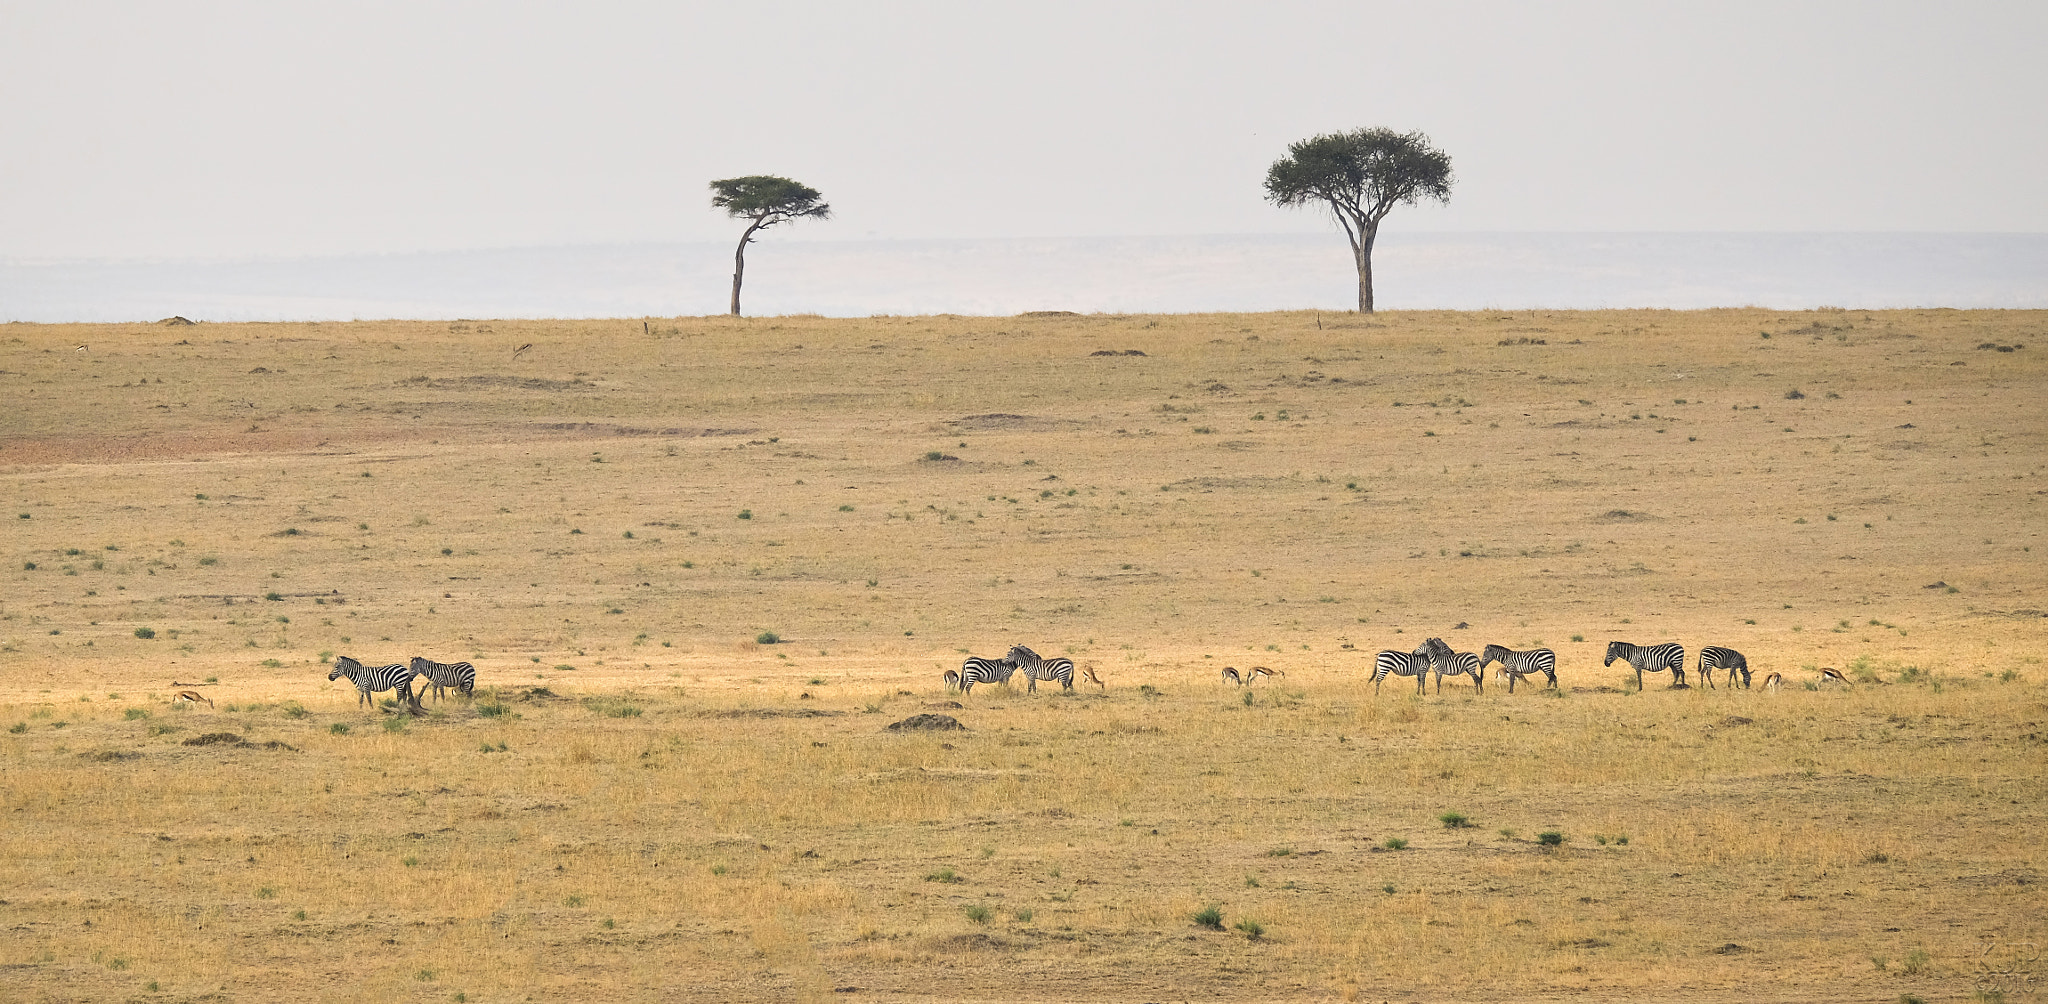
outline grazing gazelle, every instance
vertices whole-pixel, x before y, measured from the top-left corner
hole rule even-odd
[[[1226,666],[1220,671],[1220,675],[1223,680],[1232,684],[1242,686],[1244,682],[1239,671],[1232,667]]]
[[[206,703],[210,708],[214,708],[214,702],[209,698],[194,691],[179,691],[172,699],[174,703],[183,703],[196,704],[202,702]]]
[[[1775,690],[1781,688],[1783,684],[1783,678],[1781,673],[1774,671],[1765,678],[1762,684],[1762,688],[1766,690]]]
[[[1080,673],[1085,681],[1096,685],[1106,693],[1106,685],[1097,675],[1092,666],[1093,665],[1085,664],[1080,667]]]
[[[1262,666],[1255,666],[1250,669],[1246,676],[1246,683],[1254,683],[1263,678],[1285,677],[1285,672]]]
[[[943,675],[944,688],[948,692],[956,692],[960,690],[961,680],[960,672],[948,668]]]
[[[1831,667],[1823,667],[1820,671],[1822,683],[1834,682],[1848,685],[1849,681],[1840,671]]]

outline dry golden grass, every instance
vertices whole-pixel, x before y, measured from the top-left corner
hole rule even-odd
[[[1548,999],[1563,995],[1872,1000],[2036,995],[2044,930],[2043,642],[2044,315],[2008,312],[1738,312],[706,320],[0,327],[0,471],[10,495],[0,648],[0,998],[59,999],[665,1000]],[[1556,648],[1564,691],[1369,686],[1372,652],[1438,635],[1469,651],[1489,643]],[[325,674],[330,654],[476,662],[480,695],[415,720],[366,710]],[[1738,647],[1785,691],[1671,690],[1599,664],[1608,639]],[[946,709],[940,672],[1019,642],[1096,667],[1107,693],[986,688]],[[936,709],[970,730],[898,735],[884,724]],[[1287,677],[1241,689],[1219,683],[1221,666],[1273,665]],[[175,683],[201,685],[217,706],[171,706]],[[1819,686],[1822,665],[1864,682]],[[222,731],[254,745],[186,743]]]

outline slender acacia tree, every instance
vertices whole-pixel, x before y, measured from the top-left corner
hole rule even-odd
[[[737,318],[741,312],[741,291],[744,268],[744,252],[756,232],[774,225],[807,217],[822,219],[830,217],[831,207],[822,201],[818,191],[793,180],[776,176],[748,176],[710,181],[712,207],[726,210],[728,217],[750,221],[736,249],[730,306],[730,313]]]
[[[1286,208],[1321,204],[1329,209],[1350,240],[1358,275],[1358,312],[1374,312],[1371,254],[1381,221],[1398,204],[1414,204],[1426,198],[1447,204],[1452,183],[1450,157],[1432,146],[1422,132],[1398,134],[1382,127],[1318,136],[1291,144],[1287,156],[1270,166],[1265,183],[1266,199]]]

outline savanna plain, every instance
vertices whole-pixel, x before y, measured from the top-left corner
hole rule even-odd
[[[1625,1000],[2039,1000],[2047,932],[2043,531],[2048,525],[2048,315],[2025,312],[1705,311],[685,319],[0,327],[0,525],[0,997],[10,1000]],[[1371,684],[1373,653],[1425,640],[1556,650],[1559,687],[1464,678]],[[361,707],[334,658],[474,662],[475,696]],[[1104,685],[943,689],[941,672],[1020,643],[1093,669]],[[1601,663],[1609,640],[1686,645],[1689,687]],[[1694,667],[1705,644],[1743,651],[1760,686],[1705,685]],[[915,714],[952,715],[962,731],[888,730]],[[1258,665],[1285,675],[1238,688],[1219,673]]]

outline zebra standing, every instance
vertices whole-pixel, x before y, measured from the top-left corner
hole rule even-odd
[[[1418,682],[1418,696],[1422,693],[1426,676],[1431,666],[1431,660],[1426,646],[1417,649],[1411,653],[1394,650],[1382,650],[1376,654],[1373,678],[1376,696],[1384,679],[1390,674],[1416,677]]]
[[[1737,651],[1726,647],[1708,646],[1701,649],[1698,654],[1698,671],[1702,679],[1712,688],[1712,671],[1717,667],[1726,669],[1726,680],[1733,689],[1739,671],[1742,687],[1747,690],[1751,684],[1751,672],[1743,655]]]
[[[1519,678],[1540,672],[1546,676],[1551,687],[1557,687],[1555,667],[1555,653],[1546,647],[1525,651],[1512,650],[1497,644],[1490,644],[1485,647],[1479,664],[1482,670],[1490,663],[1499,661],[1502,674],[1507,678],[1511,695]]]
[[[417,678],[422,678],[420,693],[422,702],[431,686],[438,702],[441,698],[445,687],[452,687],[464,698],[472,697],[475,683],[475,670],[472,664],[466,661],[453,664],[443,664],[414,655],[411,660],[410,667]]]
[[[410,688],[416,672],[407,664],[393,664],[377,667],[368,667],[348,656],[336,655],[328,680],[332,681],[344,676],[350,679],[359,692],[359,707],[366,702],[374,709],[376,705],[372,693],[396,689],[409,707],[418,708],[418,702]]]
[[[1685,653],[1682,644],[1668,643],[1649,646],[1639,646],[1619,641],[1610,641],[1603,665],[1610,666],[1617,658],[1624,659],[1635,669],[1639,693],[1643,688],[1642,674],[1646,671],[1659,672],[1669,669],[1673,674],[1677,686],[1685,683]]]
[[[1073,690],[1075,669],[1071,660],[1061,657],[1043,659],[1026,646],[1018,645],[1011,648],[1004,659],[1023,672],[1029,681],[1027,692],[1035,693],[1036,683],[1041,680],[1060,682],[1064,690]]]
[[[959,691],[964,696],[970,694],[973,686],[979,683],[1006,684],[1018,666],[1006,659],[986,659],[978,657],[969,657],[963,664],[959,674]]]
[[[1475,680],[1475,685],[1483,694],[1483,679],[1482,664],[1479,657],[1472,653],[1457,653],[1439,637],[1426,639],[1423,647],[1429,653],[1434,674],[1437,694],[1441,694],[1441,680],[1444,675],[1469,675]]]

